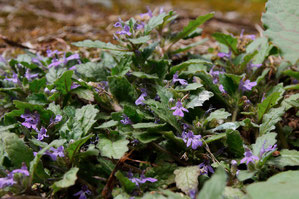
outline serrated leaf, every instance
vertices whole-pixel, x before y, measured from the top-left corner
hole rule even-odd
[[[280,48],[282,52],[282,56],[287,60],[294,64],[298,61],[299,55],[299,46],[298,42],[299,38],[299,28],[297,24],[298,23],[299,9],[299,2],[296,0],[269,0],[266,4],[266,11],[262,17],[262,22],[266,28],[265,35],[269,37],[275,45],[276,45]]]
[[[99,126],[97,127],[93,127],[96,129],[104,129],[116,126],[118,123],[118,121],[117,121],[112,120],[105,122]]]
[[[226,186],[226,180],[227,176],[225,170],[220,166],[208,181],[206,182],[205,183],[203,187],[200,191],[199,196],[198,194],[197,199],[218,199],[222,198],[222,195]]]
[[[144,36],[142,36],[137,38],[129,39],[131,38],[128,39],[131,43],[136,44],[143,44],[150,40],[150,36],[148,35]]]
[[[177,86],[175,89],[175,90],[183,92],[186,91],[196,90],[204,85],[200,84],[201,83],[191,83],[186,86]]]
[[[226,45],[228,47],[232,50],[234,54],[238,54],[238,50],[237,48],[238,42],[237,38],[233,37],[233,36],[222,33],[214,33],[212,36],[220,43]]]
[[[72,91],[72,93],[77,94],[77,96],[81,99],[82,99],[93,102],[94,100],[94,95],[92,91],[88,89],[82,88],[78,88]]]
[[[196,107],[203,106],[204,102],[208,100],[215,95],[212,92],[204,90],[204,91],[201,92],[197,95],[191,95],[190,99],[192,100],[185,106],[188,108],[192,108]]]
[[[276,166],[280,168],[282,168],[286,166],[299,166],[299,151],[295,150],[292,150],[284,149],[280,151],[280,156],[277,157],[269,161],[268,160],[268,164]]]
[[[4,148],[5,152],[6,152],[8,157],[16,169],[21,167],[23,162],[25,162],[27,166],[28,166],[31,160],[33,160],[34,156],[33,155],[32,149],[27,146],[22,139],[19,138],[16,134],[12,133],[1,133],[1,136],[0,143]]]
[[[265,113],[278,103],[278,99],[280,98],[281,94],[280,92],[275,92],[273,93],[267,97],[264,101],[258,104],[258,121],[260,121],[263,117]]]
[[[79,168],[75,167],[74,167],[69,170],[69,171],[64,174],[62,179],[58,181],[57,181],[50,187],[53,189],[53,193],[55,193],[60,190],[64,188],[67,188],[74,185],[77,179],[77,173],[79,170]]]
[[[113,140],[111,140],[104,136],[101,136],[97,145],[97,146],[100,150],[101,155],[109,158],[120,159],[128,150],[128,146],[129,141],[124,138],[125,137],[120,136],[117,138]]]
[[[268,199],[293,199],[298,198],[299,192],[298,186],[299,186],[298,180],[299,172],[297,171],[286,171],[273,176],[270,178],[265,182],[261,182],[250,184],[246,189],[248,198],[255,199],[261,199],[259,198]]]
[[[239,157],[239,158],[243,156],[244,150],[243,145],[243,141],[239,132],[234,130],[227,130],[226,133],[227,133],[227,137],[226,142],[229,150],[231,154],[233,154],[234,157]]]
[[[197,188],[198,184],[198,177],[200,174],[200,170],[199,166],[190,166],[186,167],[183,167],[179,168],[174,171],[175,177],[176,186],[188,195],[191,190],[195,190]]]
[[[119,46],[114,45],[110,43],[107,43],[100,41],[85,40],[83,41],[72,43],[72,44],[78,47],[83,47],[94,48],[98,48],[108,50],[121,51],[125,51],[127,50]]]
[[[176,73],[178,71],[184,70],[187,67],[192,64],[212,64],[211,62],[206,60],[200,59],[190,59],[190,60],[183,62],[177,65],[171,67],[170,70],[170,74],[172,75]]]
[[[252,144],[253,154],[254,155],[259,157],[263,146],[264,144],[264,148],[265,150],[268,146],[276,144],[276,142],[277,142],[275,137],[278,135],[275,133],[268,133],[266,134],[265,134],[257,138],[255,144]]]
[[[163,24],[164,20],[164,19],[167,15],[167,14],[163,12],[164,13],[162,13],[157,16],[153,16],[149,21],[147,25],[145,26],[144,30],[144,34],[146,35],[150,33],[153,29],[162,24]]]
[[[108,76],[109,86],[110,90],[113,95],[121,102],[122,101],[133,102],[137,99],[137,95],[135,89],[132,84],[128,81],[126,77],[116,76],[110,76],[109,78]]]
[[[207,20],[211,19],[214,15],[214,13],[209,13],[209,14],[202,16],[197,17],[195,20],[190,21],[188,25],[185,27],[184,27],[182,31],[177,34],[177,36],[176,36],[172,39],[172,43],[174,43],[187,36],[191,33],[199,26],[206,22]]]
[[[34,93],[36,93],[40,91],[40,89],[45,87],[46,85],[46,81],[47,81],[45,77],[44,77],[40,79],[36,79],[29,83],[29,89]]]
[[[108,72],[106,68],[101,63],[87,62],[89,63],[79,64],[81,65],[76,65],[77,71],[80,74],[87,78],[91,81],[97,81],[97,82],[106,80],[108,75]]]
[[[280,108],[272,108],[268,113],[264,115],[262,124],[260,126],[259,131],[260,135],[266,134],[267,133],[275,129],[275,127],[276,123],[280,121],[282,119],[281,117],[285,112],[284,108],[282,107],[278,107]]]

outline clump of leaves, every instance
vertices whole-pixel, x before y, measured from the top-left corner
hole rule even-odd
[[[298,117],[298,57],[294,51],[285,49],[285,42],[276,37],[276,23],[282,20],[288,25],[283,28],[282,38],[285,32],[292,32],[287,28],[295,26],[293,18],[282,18],[290,9],[293,13],[299,10],[294,8],[298,3],[286,0],[281,10],[277,8],[276,0],[270,0],[266,6],[267,10],[263,17],[266,28],[265,37],[243,34],[236,36],[215,32],[212,37],[218,42],[220,51],[213,50],[201,55],[187,52],[201,42],[177,49],[174,44],[200,35],[199,26],[213,17],[213,13],[198,17],[177,33],[172,28],[172,22],[178,17],[174,11],[167,12],[162,9],[153,11],[149,10],[137,19],[132,18],[127,21],[120,19],[113,25],[117,29],[114,37],[119,44],[114,44],[88,40],[74,43],[77,47],[98,48],[103,49],[100,61],[94,62],[75,53],[48,50],[46,56],[29,54],[21,55],[14,59],[7,60],[1,57],[2,76],[0,81],[1,109],[0,144],[0,196],[16,194],[36,195],[51,198],[112,198],[244,198],[268,198],[297,198],[296,177],[299,164],[298,155],[298,141],[296,137]],[[268,19],[273,13],[277,14],[274,22]],[[290,123],[287,118],[290,114],[295,123]],[[279,52],[286,60],[278,58]]]

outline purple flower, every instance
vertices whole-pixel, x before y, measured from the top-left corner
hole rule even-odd
[[[262,64],[253,64],[251,60],[247,65],[248,70],[249,69],[258,68],[262,66]]]
[[[230,50],[228,53],[220,52],[216,55],[218,55],[218,57],[222,58],[226,58],[230,59],[232,54]]]
[[[221,83],[218,88],[219,88],[219,89],[222,93],[226,93],[225,89],[224,91],[224,87]]]
[[[178,101],[176,104],[176,106],[172,107],[171,110],[175,110],[173,113],[174,117],[175,116],[185,117],[184,116],[183,110],[185,112],[190,112],[185,108],[183,107],[181,101]]]
[[[266,93],[263,93],[261,101],[262,103],[265,99],[265,97]]]
[[[265,150],[265,145],[267,141],[265,140],[260,151],[259,158],[262,158],[263,155],[268,152],[272,152],[276,150],[277,148],[277,144],[273,145],[269,145]]]
[[[258,84],[256,83],[258,82],[250,82],[250,80],[245,80],[244,82],[245,77],[244,76],[240,82],[239,87],[240,90],[245,91],[249,91]]]
[[[31,81],[33,79],[39,76],[37,75],[39,74],[31,74],[29,69],[27,70],[26,71],[25,76],[27,80]]]
[[[219,75],[225,73],[221,71],[214,71],[215,66],[213,66],[209,72],[209,73],[212,77],[213,79],[213,83],[215,84],[219,83],[218,82]]]
[[[51,64],[47,66],[49,67],[48,68],[56,67],[64,63],[62,62],[64,61],[60,61],[55,59],[56,60],[53,59]]]
[[[121,117],[124,119],[120,120],[121,123],[125,125],[132,124],[132,122],[127,115],[123,114]]]
[[[56,56],[57,55],[62,54],[62,52],[60,52],[57,50],[52,51],[52,50],[49,49],[45,52],[47,53],[47,57],[52,58]]]
[[[47,152],[45,154],[50,156],[52,160],[56,161],[57,159],[57,157],[64,157],[64,147],[62,146],[60,146],[56,149],[52,147],[51,147],[49,151],[45,151]]]
[[[183,79],[179,79],[178,76],[178,72],[176,72],[173,76],[172,82],[174,82],[172,83],[178,82],[182,85],[188,85],[188,82],[187,81]]]
[[[130,31],[130,27],[129,26],[125,24],[122,30],[120,31],[114,32],[117,34],[122,35],[126,35],[131,36],[132,34]]]
[[[73,196],[79,196],[79,199],[87,199],[86,195],[91,195],[91,192],[86,185],[83,185],[80,191],[74,194]]]
[[[189,191],[189,197],[192,199],[196,199],[196,196],[197,190],[193,189]]]
[[[50,90],[46,87],[44,90],[44,92],[48,94],[52,94],[58,90],[54,89]]]
[[[201,135],[193,135],[195,134],[191,131],[185,132],[185,130],[182,134],[182,136],[183,140],[186,144],[188,148],[191,144],[193,150],[197,149],[200,146],[202,146]]]
[[[27,166],[23,163],[23,165],[20,169],[16,169],[9,173],[8,173],[7,177],[1,178],[0,179],[0,189],[1,189],[8,186],[13,186],[11,185],[16,184],[16,181],[14,181],[14,174],[16,173],[20,173],[26,176],[29,176],[29,174]]]
[[[208,174],[208,172],[213,173],[214,173],[214,171],[212,167],[210,165],[208,161],[204,161],[203,163],[199,164],[199,168],[201,169],[200,174]]]
[[[143,98],[147,96],[147,93],[145,89],[141,89],[142,94],[141,94],[137,100],[135,101],[135,105],[138,105],[136,106],[140,105],[144,105],[143,100],[144,102],[145,98]]]
[[[145,13],[140,14],[141,17],[143,17],[147,16],[151,18],[152,16],[153,18],[153,16],[152,12],[148,6],[147,7],[147,12]]]
[[[60,115],[56,115],[54,119],[52,118],[50,118],[50,125],[59,123],[62,119],[62,116]]]
[[[121,29],[123,22],[119,16],[118,20],[120,20],[114,24],[114,27],[120,27]]]
[[[7,78],[6,76],[4,80],[13,82],[15,84],[19,83],[18,75],[15,73],[14,72],[12,78]]]
[[[131,171],[128,174],[128,176],[131,182],[135,183],[138,188],[140,184],[144,184],[146,182],[152,182],[152,183],[157,181],[157,179],[148,177],[148,178],[144,176],[144,174],[143,172],[140,176],[140,178],[133,177],[133,175]]]
[[[136,30],[140,30],[144,28],[145,27],[145,23],[144,22],[140,22],[140,24],[136,23],[134,26],[134,27]]]
[[[38,131],[37,125],[39,124],[40,120],[40,116],[39,114],[35,112],[36,113],[25,113],[21,115],[21,119],[22,118],[26,120],[21,124],[24,126],[29,129],[31,128],[37,131]]]
[[[77,83],[72,83],[71,87],[69,88],[74,89],[75,89],[79,87],[81,85]]]
[[[253,155],[251,151],[249,149],[245,148],[245,152],[244,155],[245,157],[239,162],[241,163],[245,163],[245,161],[247,166],[250,162],[254,163],[254,162],[259,160],[259,159],[258,157]]]
[[[240,38],[244,37],[248,38],[252,40],[255,40],[255,35],[251,34],[252,35],[243,35],[244,31],[244,29],[242,29],[240,34]]]
[[[39,132],[38,130],[38,140],[40,140],[40,141],[44,139],[45,137],[49,137],[50,136],[46,134],[47,131],[48,130],[43,127],[42,126]]]

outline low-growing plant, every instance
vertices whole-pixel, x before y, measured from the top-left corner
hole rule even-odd
[[[100,61],[94,62],[76,53],[48,50],[46,56],[29,53],[7,60],[1,57],[0,67],[4,72],[0,79],[1,113],[0,140],[0,196],[22,195],[51,198],[172,198],[216,199],[221,198],[298,198],[298,140],[296,136],[298,129],[299,86],[298,53],[298,30],[296,22],[299,8],[296,0],[269,0],[262,18],[266,29],[262,37],[242,33],[237,36],[231,34],[215,33],[211,36],[220,46],[202,54],[190,51],[206,41],[191,42],[203,32],[198,27],[213,17],[213,12],[194,19],[180,31],[175,31],[172,26],[178,15],[174,11],[154,10],[125,21],[119,19],[114,25],[116,31],[114,35],[115,44],[89,40],[73,43],[76,47],[101,48]],[[181,40],[190,40],[190,45],[180,45]]]

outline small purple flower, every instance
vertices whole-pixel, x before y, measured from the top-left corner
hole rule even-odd
[[[64,147],[62,146],[60,146],[56,149],[52,147],[51,147],[49,151],[45,151],[47,152],[45,154],[50,156],[52,160],[56,161],[57,159],[57,157],[64,157]]]
[[[31,74],[29,69],[27,69],[25,75],[26,79],[30,81],[35,78],[38,77],[38,74]]]
[[[272,152],[276,150],[277,148],[277,144],[273,145],[269,145],[265,150],[265,145],[267,141],[265,140],[260,151],[259,158],[262,158],[263,155],[268,152]]]
[[[59,123],[62,119],[62,116],[60,115],[56,115],[54,119],[52,118],[50,118],[50,125]]]
[[[140,22],[140,24],[136,23],[134,27],[136,30],[140,30],[144,28],[145,27],[145,23],[144,22]]]
[[[230,59],[232,54],[232,53],[230,50],[228,53],[220,52],[216,55],[218,55],[218,57],[222,58],[226,58]]]
[[[46,51],[47,55],[48,58],[52,58],[56,56],[57,55],[61,54],[63,53],[57,50],[52,51],[52,50],[49,49]]]
[[[263,93],[261,101],[262,103],[265,99],[265,97],[266,93]]]
[[[244,37],[248,38],[252,40],[255,40],[255,35],[251,34],[252,35],[243,35],[244,31],[244,29],[242,29],[240,34],[240,38]]]
[[[175,116],[185,117],[184,116],[183,110],[185,112],[190,112],[185,108],[183,107],[181,101],[178,101],[176,104],[176,106],[172,107],[171,110],[175,110],[173,113],[174,117]]]
[[[245,161],[247,166],[250,162],[255,163],[255,161],[258,161],[259,159],[258,157],[253,155],[251,151],[247,148],[245,148],[245,152],[244,155],[245,157],[239,162],[241,163],[245,163]]]
[[[125,24],[122,30],[120,31],[114,32],[117,34],[122,35],[126,35],[131,36],[132,34],[130,31],[130,27],[129,26]]]
[[[69,88],[74,89],[75,89],[79,87],[80,86],[82,86],[80,84],[76,83],[72,83],[71,87]]]
[[[262,64],[253,64],[251,60],[247,65],[248,70],[249,69],[258,68],[262,66]]]
[[[40,116],[39,114],[35,112],[36,113],[25,113],[21,115],[21,119],[22,118],[26,120],[21,124],[24,126],[29,129],[31,128],[37,131],[38,131],[37,125],[39,124],[40,120]]]
[[[250,82],[250,80],[245,80],[244,82],[245,77],[244,76],[240,82],[239,87],[240,90],[244,91],[248,91],[253,90],[251,89],[257,85],[257,82]]]
[[[201,175],[204,174],[208,174],[208,172],[213,173],[214,173],[214,171],[212,167],[210,165],[208,161],[204,161],[203,163],[199,164],[199,168],[201,169],[200,173]]]
[[[20,173],[26,176],[29,176],[29,172],[27,166],[23,163],[22,167],[20,169],[16,169],[11,172],[12,173],[9,173],[14,175],[16,173]]]
[[[172,82],[175,83],[175,82],[179,82],[180,84],[185,86],[189,84],[188,83],[187,81],[183,79],[179,79],[178,76],[178,72],[176,72],[173,76]]]
[[[120,16],[118,19],[119,21],[114,24],[114,27],[120,27],[121,28],[123,23],[125,23],[121,20]]]
[[[16,183],[13,178],[9,177],[3,177],[5,178],[0,178],[0,189],[2,189],[8,186],[12,186],[13,184],[17,184]]]
[[[140,178],[133,177],[133,175],[131,171],[128,174],[129,180],[134,183],[135,183],[138,188],[140,184],[144,184],[146,182],[152,182],[152,183],[157,181],[157,179],[149,177],[148,178],[144,176],[144,174],[143,172],[140,176]]]
[[[73,196],[79,196],[79,199],[87,199],[87,196],[85,195],[91,195],[91,192],[86,185],[83,185],[80,191],[74,194]]]
[[[12,82],[15,84],[19,83],[20,82],[18,78],[18,75],[15,73],[14,72],[12,78],[7,78],[6,76],[4,80]]]
[[[202,146],[201,135],[193,135],[195,134],[191,131],[185,132],[185,130],[182,134],[182,136],[183,140],[186,144],[188,148],[191,144],[193,150],[197,149],[200,146]]]
[[[121,120],[120,121],[121,123],[125,125],[132,124],[132,122],[128,116],[124,114],[120,117],[124,118]]]
[[[197,190],[193,189],[189,191],[189,197],[192,199],[196,199],[196,196]]]
[[[226,93],[226,92],[223,85],[221,83],[218,88],[219,88],[219,89],[222,93]]]
[[[48,94],[52,94],[56,92],[57,90],[56,89],[52,89],[50,90],[46,87],[44,90],[45,93]]]
[[[142,94],[141,94],[137,100],[135,101],[135,105],[138,105],[136,106],[140,105],[144,105],[143,101],[145,101],[145,98],[143,98],[147,96],[147,93],[145,89],[141,89]]]
[[[148,6],[147,7],[147,12],[145,13],[140,14],[141,17],[143,17],[147,16],[151,18],[152,16],[153,18],[153,16],[152,12]]]
[[[11,185],[16,184],[16,181],[14,181],[14,174],[19,173],[20,173],[26,176],[29,176],[29,172],[27,167],[23,162],[23,166],[19,169],[16,169],[9,173],[8,173],[7,177],[1,178],[0,179],[0,189],[1,189],[8,186],[13,186]]]
[[[42,126],[39,132],[38,130],[38,140],[40,140],[40,141],[44,139],[45,137],[49,137],[50,136],[46,134],[47,131],[48,130],[43,127]]]
[[[56,67],[64,63],[62,62],[64,61],[54,60],[54,58],[52,62],[49,66],[48,64],[48,68]]]

